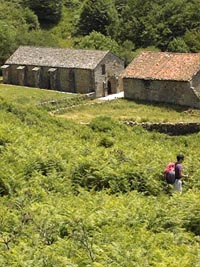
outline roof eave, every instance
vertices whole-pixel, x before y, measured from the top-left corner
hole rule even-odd
[[[170,81],[189,82],[192,80],[192,77],[188,79],[165,79],[159,78],[161,79],[156,78],[152,78],[148,77],[144,78],[145,77],[139,77],[127,76],[123,76],[122,79],[129,79],[144,80],[159,81]]]

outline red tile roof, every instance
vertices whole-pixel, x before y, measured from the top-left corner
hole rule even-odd
[[[123,74],[123,77],[132,78],[144,79],[157,80],[167,80],[186,81],[190,80],[200,69],[200,53],[180,53],[158,52],[142,52],[128,65]]]

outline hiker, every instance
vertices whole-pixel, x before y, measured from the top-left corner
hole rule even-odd
[[[182,179],[183,177],[187,177],[187,175],[184,175],[183,172],[183,168],[182,163],[184,160],[184,155],[182,154],[178,154],[177,157],[177,162],[175,164],[175,175],[174,190],[180,192],[181,194],[182,190]]]

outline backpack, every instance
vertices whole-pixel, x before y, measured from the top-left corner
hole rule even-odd
[[[175,180],[175,163],[173,162],[169,162],[166,167],[164,171],[164,177],[165,181],[169,184],[174,184]]]

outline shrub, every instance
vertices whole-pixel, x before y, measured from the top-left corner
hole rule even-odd
[[[115,121],[110,117],[106,116],[99,116],[95,118],[90,122],[89,127],[93,130],[97,132],[107,132],[111,131],[120,125],[119,124],[119,123]]]
[[[100,140],[99,145],[104,147],[106,148],[111,147],[114,145],[114,142],[112,138],[106,137],[104,137]]]

